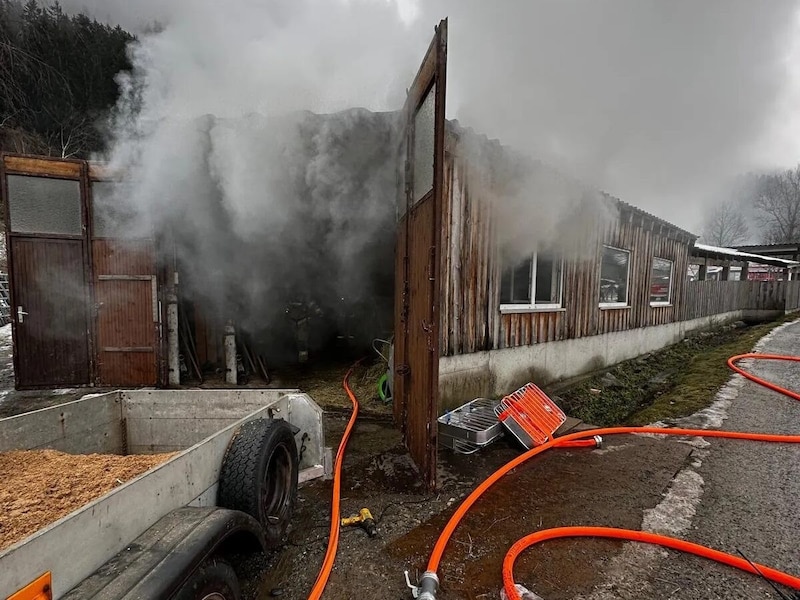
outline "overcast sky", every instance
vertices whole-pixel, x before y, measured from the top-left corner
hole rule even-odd
[[[68,10],[86,10],[97,17],[136,30],[154,18],[166,26],[168,34],[148,45],[149,77],[156,77],[164,113],[237,115],[253,111],[272,113],[294,108],[333,110],[355,105],[376,109],[397,109],[439,19],[449,15],[448,115],[657,215],[698,233],[704,208],[719,198],[729,178],[747,170],[789,166],[800,161],[800,31],[797,0],[510,0],[491,2],[480,0],[298,0],[213,2],[209,0],[62,0]]]

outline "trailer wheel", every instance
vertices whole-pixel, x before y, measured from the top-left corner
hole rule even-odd
[[[241,600],[241,593],[239,583],[235,571],[227,562],[218,558],[212,558],[205,561],[189,578],[172,600]]]
[[[218,504],[223,507],[242,511],[254,517],[262,526],[267,544],[271,546],[280,545],[285,539],[293,511],[297,493],[299,463],[297,449],[292,429],[285,420],[257,419],[243,424],[235,435],[225,455],[222,466],[219,485]]]

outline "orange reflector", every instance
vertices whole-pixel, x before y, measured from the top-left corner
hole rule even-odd
[[[51,572],[47,572],[34,581],[15,593],[8,597],[8,600],[52,600]]]
[[[497,417],[506,427],[525,447],[530,449],[546,443],[560,426],[566,421],[566,416],[563,412],[542,390],[531,382],[511,394],[503,398],[496,410]]]

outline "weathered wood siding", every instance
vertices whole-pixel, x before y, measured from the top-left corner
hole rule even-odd
[[[685,236],[673,235],[674,230],[623,204],[618,219],[604,231],[590,257],[565,262],[563,280],[563,309],[501,314],[499,307],[501,269],[490,202],[484,197],[486,192],[464,159],[451,152],[446,155],[442,238],[441,329],[440,350],[442,355],[452,355],[581,337],[673,322],[681,318],[689,256],[689,243]],[[601,247],[603,243],[630,251],[629,307],[601,309],[599,305]],[[655,256],[674,261],[670,306],[650,306],[651,263]]]
[[[800,308],[800,281],[687,281],[681,316],[681,320],[690,320],[740,310],[792,311]]]
[[[500,316],[497,308],[499,301],[500,275],[495,242],[493,221],[488,202],[472,201],[470,175],[465,160],[447,153],[445,159],[443,200],[441,270],[442,285],[440,289],[440,354],[445,355],[469,353],[496,347],[495,342],[500,334]]]
[[[739,281],[688,281],[684,284],[686,288],[681,315],[681,320],[690,320],[743,309],[748,307],[753,290],[757,288],[759,282]]]
[[[786,283],[786,291],[785,310],[790,311],[800,309],[800,281],[790,281]]]

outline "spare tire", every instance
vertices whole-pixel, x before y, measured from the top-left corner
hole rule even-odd
[[[290,425],[282,419],[257,419],[243,424],[234,436],[223,460],[219,482],[218,505],[225,508],[242,511],[254,517],[262,526],[267,544],[272,546],[280,545],[285,539],[294,508],[297,494],[299,463],[296,443]]]

